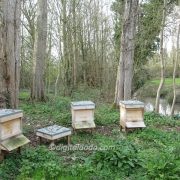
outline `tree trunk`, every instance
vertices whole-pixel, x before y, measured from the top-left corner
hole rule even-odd
[[[73,0],[72,4],[73,2],[73,40],[74,38],[73,47],[73,56],[74,54],[73,61],[73,84],[75,88],[77,84],[77,50],[78,52],[77,45],[77,29],[76,25],[77,27],[76,18],[76,0]]]
[[[45,82],[44,75],[44,70],[46,54],[46,50],[47,32],[47,0],[38,0],[38,8],[37,27],[37,31],[34,49],[34,55],[33,74],[33,83],[32,87],[31,96],[32,100],[40,101],[45,100],[45,93],[44,80]]]
[[[0,48],[1,46],[0,53],[0,108],[4,107],[11,108],[17,108],[18,106],[19,87],[20,71],[20,27],[21,5],[21,0],[1,0],[0,3],[0,10],[2,14],[0,14]]]
[[[69,84],[71,75],[70,72],[70,66],[68,54],[68,42],[67,21],[68,21],[67,16],[67,1],[65,0],[61,0],[62,8],[62,29],[63,39],[62,37],[63,43],[63,56],[64,72],[64,95],[69,95],[70,93],[70,82]]]
[[[155,106],[155,112],[159,113],[159,105],[160,97],[161,89],[163,88],[164,82],[164,71],[165,67],[164,54],[163,50],[164,34],[165,19],[166,17],[166,7],[167,3],[166,0],[164,0],[163,14],[162,21],[162,26],[160,38],[160,53],[161,69],[161,78],[159,86],[157,92]]]
[[[122,32],[121,37],[120,57],[119,65],[117,74],[116,87],[115,98],[114,103],[117,107],[118,106],[120,100],[124,100],[131,99],[132,84],[133,70],[134,55],[135,39],[136,25],[136,21],[138,6],[138,0],[126,0],[125,5],[124,16]]]
[[[179,55],[179,43],[180,29],[180,23],[178,27],[177,40],[177,42],[176,49],[177,47],[176,52],[176,57],[174,62],[173,75],[173,93],[174,91],[173,102],[172,103],[170,115],[173,116],[174,114],[174,107],[176,100],[176,85],[175,81],[176,77],[176,72],[177,66]]]

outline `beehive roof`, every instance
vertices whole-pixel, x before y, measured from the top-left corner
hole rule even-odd
[[[144,107],[144,103],[140,101],[136,100],[127,100],[125,101],[120,101],[119,105],[120,103],[120,106],[124,106],[128,108],[132,108],[130,107],[135,108],[137,108],[135,107],[139,108],[143,107],[142,108]]]
[[[94,103],[91,101],[78,101],[76,102],[71,102],[71,107],[74,109],[94,109],[95,107],[95,103]]]
[[[5,117],[10,115],[19,114],[17,113],[22,113],[22,110],[6,109],[0,109],[0,118]]]

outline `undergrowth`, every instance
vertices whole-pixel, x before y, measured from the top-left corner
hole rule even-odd
[[[82,150],[76,151],[50,151],[47,146],[39,146],[33,147],[31,146],[23,148],[21,155],[17,154],[14,152],[8,156],[0,165],[0,180],[9,180],[13,179],[22,180],[30,179],[35,180],[40,180],[45,179],[49,180],[53,179],[64,180],[72,180],[76,179],[83,180],[102,180],[111,179],[148,180],[159,179],[166,180],[173,179],[178,180],[180,176],[180,150],[179,141],[180,143],[179,127],[180,123],[178,119],[175,119],[158,115],[154,113],[145,113],[144,121],[147,126],[144,130],[138,130],[131,132],[126,135],[120,131],[118,126],[119,122],[119,110],[113,109],[112,108],[111,104],[103,104],[98,101],[95,113],[95,122],[98,127],[93,134],[86,132],[79,132],[72,135],[72,145],[93,145],[99,148],[91,151]],[[25,134],[29,137],[30,134],[33,134],[38,125],[40,126],[44,126],[55,123],[59,125],[63,125],[67,127],[71,127],[71,117],[70,106],[71,102],[77,99],[81,100],[78,93],[75,93],[73,97],[63,97],[49,98],[49,101],[42,103],[33,103],[29,101],[27,93],[23,93],[20,98],[21,102],[20,108],[22,108],[25,114],[24,125]],[[106,146],[106,150],[102,148]]]

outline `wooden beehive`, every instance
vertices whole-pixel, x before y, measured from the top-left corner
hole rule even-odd
[[[95,104],[93,102],[89,101],[81,101],[77,102],[72,102],[71,104],[72,120],[72,127],[75,129],[84,129],[95,128],[94,117]]]
[[[0,111],[0,150],[8,151],[8,152],[18,148],[28,143],[29,141],[22,133],[22,120],[23,114],[21,110],[2,109]]]
[[[127,101],[120,101],[120,127],[124,128],[126,131],[126,128],[142,128],[146,127],[144,123],[144,103],[140,102],[140,101],[129,100]]]

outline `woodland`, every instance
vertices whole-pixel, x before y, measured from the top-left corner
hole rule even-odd
[[[20,154],[15,152],[9,153],[5,159],[0,163],[0,180],[52,180],[75,180],[99,180],[103,179],[122,180],[160,180],[180,179],[180,173],[180,55],[180,0],[175,0],[0,0],[0,109],[23,109],[23,134],[30,139],[30,143],[22,148]],[[51,149],[48,142],[40,145],[35,133],[38,128],[56,124],[71,128],[71,101],[92,101],[96,104],[94,118],[96,128],[91,132],[87,130],[73,133],[71,140],[72,146],[92,146],[96,149],[68,149],[65,139],[59,140],[60,149]],[[143,129],[138,129],[128,133],[122,132],[119,127],[120,116],[119,101],[139,100],[145,103],[144,121],[147,127]]]

